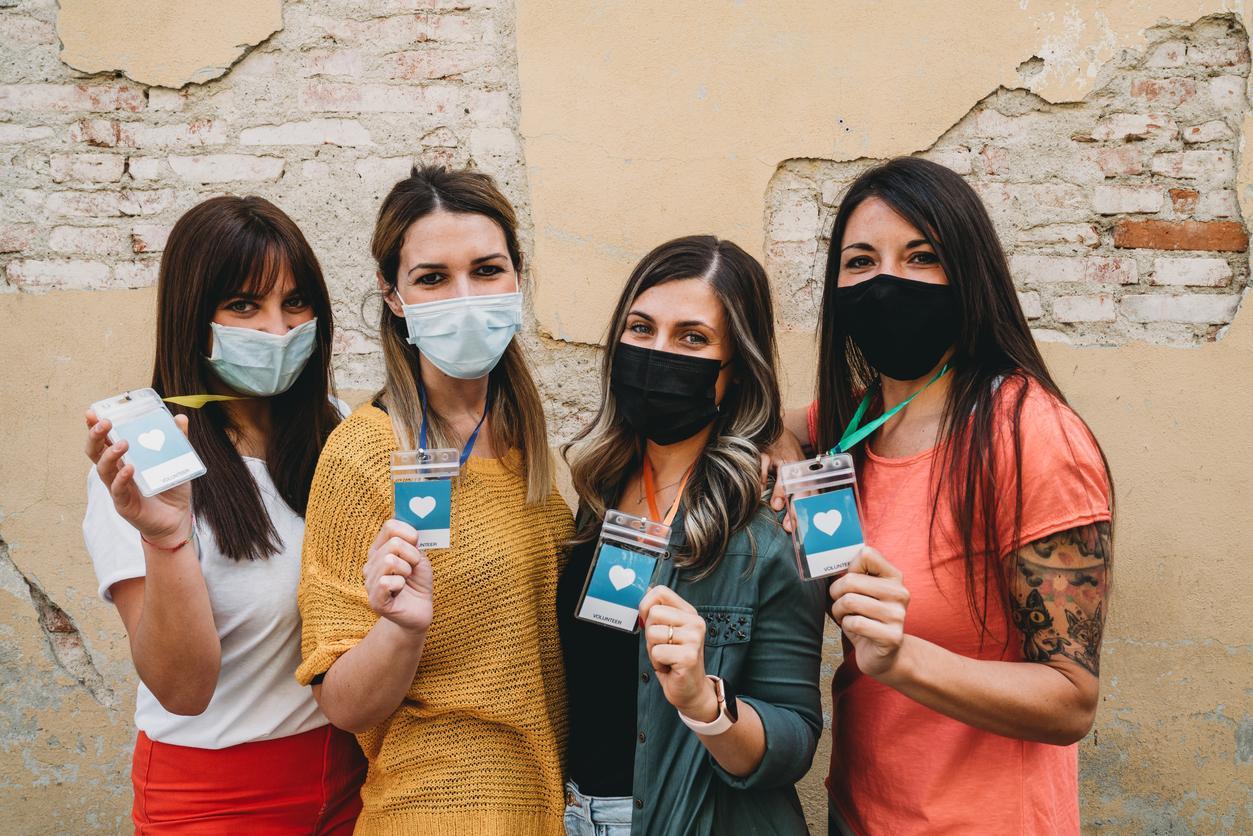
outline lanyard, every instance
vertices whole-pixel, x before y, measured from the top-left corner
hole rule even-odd
[[[490,386],[485,401],[483,414],[468,438],[466,444],[459,457],[459,463],[463,468],[468,459],[492,404],[492,392]],[[428,420],[426,398],[424,386],[419,379],[418,384],[420,400],[422,407],[422,421],[420,429],[419,449],[423,451],[427,450]]]
[[[847,428],[837,444],[829,451],[828,455],[847,452],[858,443],[883,425],[949,370],[947,362],[931,379],[918,390],[879,417],[864,426],[860,426],[874,391],[868,391],[857,408]]]
[[[177,396],[167,397],[162,399],[163,401],[194,409],[199,409],[211,402],[251,399],[249,397],[208,394],[197,394],[199,395]]]
[[[687,469],[680,483],[679,488],[673,503],[663,522],[657,505],[653,471],[650,460],[645,456],[644,460],[643,475],[644,486],[650,513],[654,521],[661,521],[668,526],[672,523],[677,511],[685,488],[692,471],[692,465]]]

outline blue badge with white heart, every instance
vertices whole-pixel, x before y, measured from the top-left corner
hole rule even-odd
[[[863,534],[857,510],[854,492],[850,486],[815,495],[793,499],[793,505],[797,535],[803,546],[803,551],[810,577],[820,577],[846,570],[863,546]]]
[[[425,549],[448,548],[450,544],[451,510],[451,480],[445,479],[394,482],[394,517],[414,527],[419,533],[418,547]]]

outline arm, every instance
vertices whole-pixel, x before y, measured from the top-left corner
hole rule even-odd
[[[145,576],[114,583],[109,590],[127,632],[132,656],[137,674],[167,712],[182,715],[198,715],[206,709],[213,696],[220,671],[221,649],[208,595],[194,545],[188,542],[193,529],[190,510],[191,486],[187,483],[153,497],[142,497],[134,483],[135,467],[121,462],[128,442],[107,443],[110,421],[98,421],[89,410],[87,450],[118,514],[139,532],[145,561]],[[176,422],[185,434],[187,419],[178,415]]]
[[[909,596],[898,571],[873,549],[865,549],[848,573],[831,585],[832,615],[855,647],[857,664],[862,671],[928,707],[980,729],[1016,738],[1067,746],[1087,734],[1095,715],[1099,690],[1099,654],[1105,618],[1110,555],[1110,524],[1102,521],[1053,534],[1026,546],[1009,558],[1013,564],[1009,605],[1026,660],[1022,662],[983,661],[962,656],[903,632]]]
[[[338,658],[331,666],[321,684],[313,686],[315,698],[330,721],[339,728],[356,733],[364,732],[387,719],[400,705],[413,683],[432,616],[433,577],[429,561],[417,547],[418,533],[411,526],[396,520],[390,520],[383,525],[370,551],[364,570],[366,592],[371,609],[380,616],[365,638]]]

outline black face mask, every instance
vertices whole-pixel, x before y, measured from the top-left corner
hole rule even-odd
[[[837,287],[835,296],[837,321],[842,331],[850,336],[872,367],[887,377],[898,380],[915,380],[930,372],[956,340],[959,326],[959,314],[952,286],[932,284],[882,274],[850,287]]]
[[[721,365],[718,360],[683,355],[619,343],[615,351],[611,373],[611,387],[619,410],[630,427],[645,438],[663,446],[686,440],[710,424],[718,416],[715,388]]]

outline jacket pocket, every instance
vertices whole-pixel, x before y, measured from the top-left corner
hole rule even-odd
[[[754,613],[752,607],[734,606],[715,606],[707,605],[695,607],[706,624],[705,641],[705,662],[706,672],[730,681],[735,684],[751,643]]]

